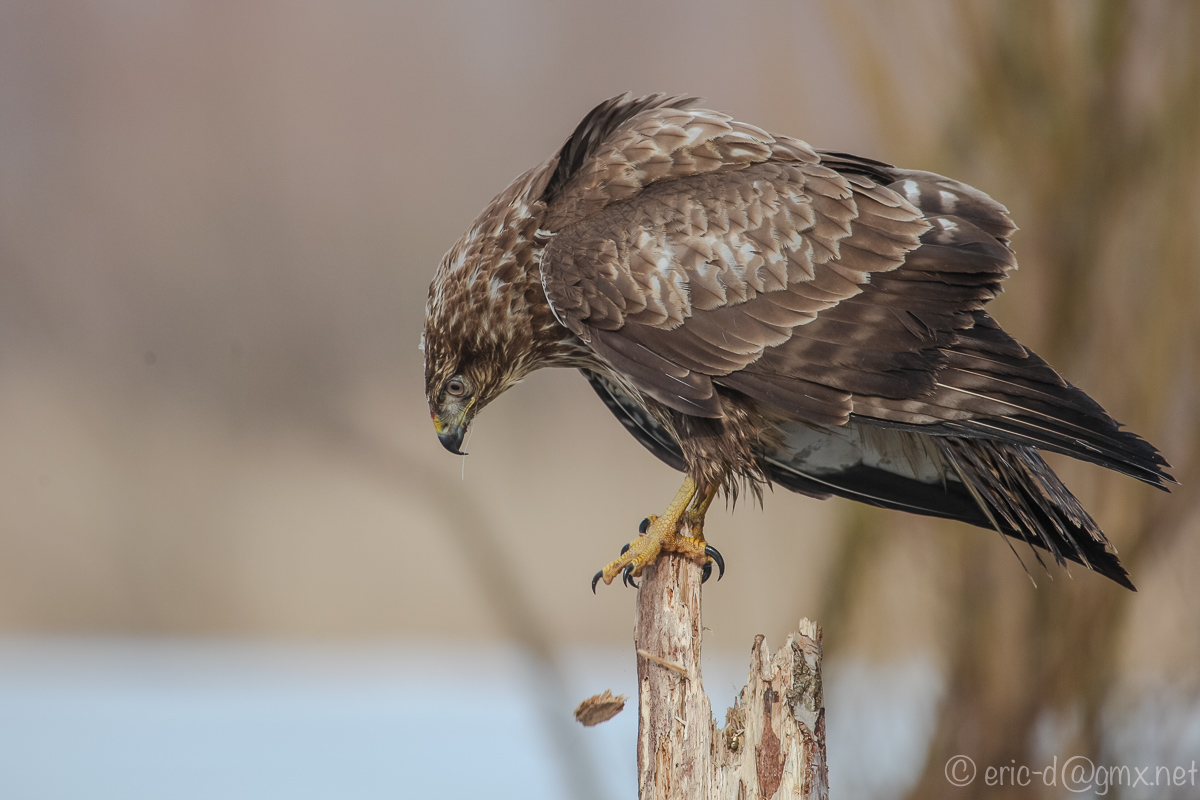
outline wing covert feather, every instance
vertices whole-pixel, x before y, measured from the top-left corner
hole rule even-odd
[[[641,362],[633,381],[641,390],[679,410],[695,414],[697,398],[678,391],[678,380],[659,361],[712,378],[738,372],[789,342],[796,330],[816,321],[821,313],[862,292],[873,273],[898,268],[929,226],[916,210],[896,193],[862,179],[848,180],[826,167],[793,160],[756,163],[653,184],[632,198],[614,202],[554,235],[542,262],[543,285],[558,318],[586,342],[593,343],[598,331],[607,332],[596,352]],[[614,341],[614,336],[638,345],[635,349]],[[719,415],[719,404],[713,399],[712,415]],[[845,397],[837,400],[844,414]]]

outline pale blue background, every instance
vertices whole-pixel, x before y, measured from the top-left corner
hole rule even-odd
[[[265,643],[224,640],[181,640],[10,638],[0,640],[0,798],[7,800],[285,800],[484,797],[556,800],[567,796],[560,765],[536,696],[535,672],[518,650],[487,644],[470,653],[463,644],[436,642],[398,645]],[[891,797],[911,783],[910,764],[919,762],[938,685],[929,666],[912,661],[880,669],[849,662],[826,679],[832,780],[842,797]],[[591,729],[574,728],[600,777],[602,798],[635,798],[634,744],[636,717],[632,705],[611,721]],[[631,657],[624,652],[597,650],[566,653],[562,664],[573,702],[608,688],[634,696],[636,686]],[[746,655],[706,657],[705,683],[720,713],[744,680]],[[843,769],[848,765],[870,755],[871,769]]]

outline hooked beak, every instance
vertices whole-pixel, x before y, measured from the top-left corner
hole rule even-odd
[[[468,455],[460,450],[467,429],[461,424],[445,424],[438,416],[433,417],[434,426],[441,444],[453,455]]]

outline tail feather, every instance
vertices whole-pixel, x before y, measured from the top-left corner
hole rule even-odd
[[[806,469],[805,463],[781,453],[766,460],[766,471],[772,482],[800,493],[821,496],[835,495],[885,508],[956,520],[995,531],[1048,552],[1059,565],[1073,560],[1131,590],[1137,591],[1101,529],[1033,447],[994,441],[947,436],[926,436],[946,466],[941,482],[917,479],[886,468],[859,463],[837,471]]]

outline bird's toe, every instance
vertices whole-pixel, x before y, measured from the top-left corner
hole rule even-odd
[[[634,588],[639,588],[639,585],[633,577],[633,565],[631,564],[625,567],[622,572],[622,580],[625,585]]]
[[[711,573],[711,565],[713,561],[718,565],[718,581],[722,578],[725,570],[725,565],[724,560],[720,552],[715,548],[710,545],[706,544],[704,548],[704,553],[709,557],[710,561],[707,561],[704,566],[703,580],[706,580]]]

